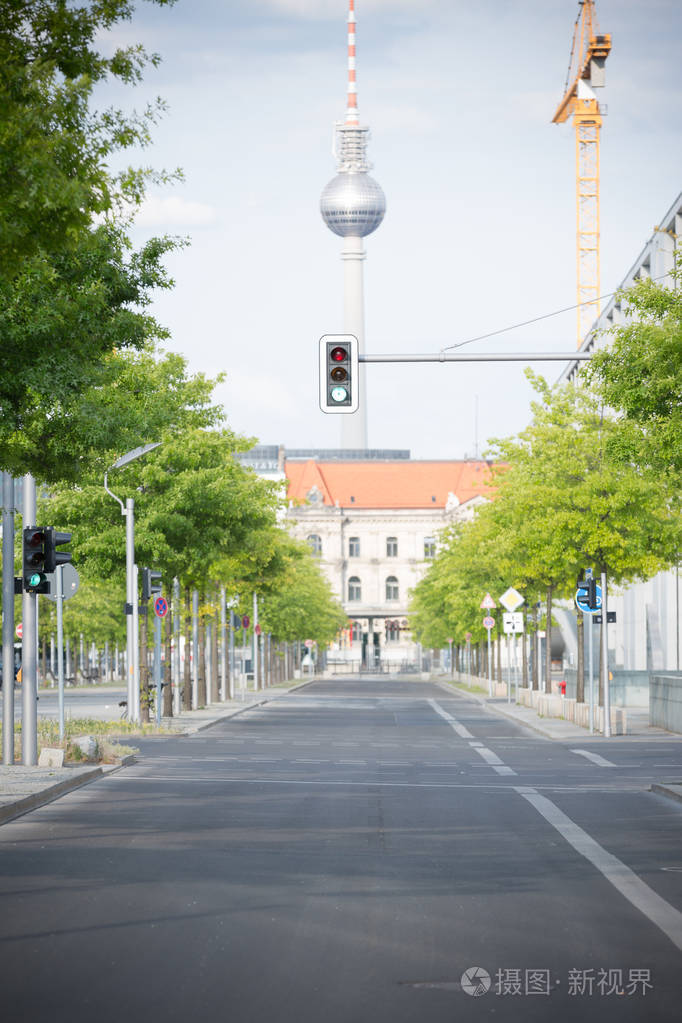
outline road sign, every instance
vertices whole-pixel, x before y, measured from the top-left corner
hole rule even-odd
[[[484,598],[479,607],[483,610],[495,609],[497,605],[492,597],[488,592]]]
[[[314,641],[310,639],[307,639],[304,643],[305,647],[309,649],[313,647],[314,643]]]
[[[260,637],[262,630],[260,624],[256,624],[254,628],[255,634]]]
[[[607,611],[607,624],[611,624],[616,623],[616,611]],[[593,624],[598,625],[602,625],[603,617],[601,613],[597,614],[593,614],[592,620]]]
[[[465,635],[465,638],[467,642],[470,642],[472,637],[472,633],[471,632],[467,632]]]
[[[16,627],[16,634],[19,639],[21,639],[23,634],[23,627],[22,623],[18,623]]]
[[[62,564],[62,577],[63,599],[67,600],[75,594],[79,588],[80,578],[76,568],[70,563]],[[56,572],[48,576],[51,587],[51,592],[44,595],[49,600],[56,603],[57,599],[56,586]]]
[[[597,607],[592,610],[587,604],[587,590],[580,588],[576,591],[575,598],[576,607],[584,614],[594,614],[602,609],[602,592],[601,588],[598,584],[596,587]]]
[[[505,634],[516,634],[524,632],[523,614],[520,612],[503,613],[503,627]]]
[[[250,624],[250,619],[248,615],[244,615],[242,618],[242,622],[241,622],[243,629],[248,629],[248,628]]]
[[[492,616],[488,615],[483,619],[483,624],[486,629],[490,630],[495,626],[495,620]]]
[[[154,613],[159,618],[164,618],[168,612],[168,605],[167,600],[163,597],[159,595],[154,602]]]
[[[515,612],[524,602],[524,598],[517,590],[510,586],[500,598],[500,603],[505,607],[508,612]]]

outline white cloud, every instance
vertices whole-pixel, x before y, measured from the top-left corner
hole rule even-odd
[[[176,229],[181,228],[186,229],[210,226],[217,221],[217,212],[215,208],[207,204],[174,196],[163,197],[159,196],[149,196],[144,202],[135,219],[137,225],[156,228]]]

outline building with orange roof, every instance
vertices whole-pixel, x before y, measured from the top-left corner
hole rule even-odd
[[[435,557],[441,532],[456,521],[472,517],[476,507],[490,498],[490,463],[480,460],[420,461],[398,458],[320,459],[284,457],[283,470],[288,483],[288,518],[293,534],[309,543],[349,617],[349,628],[330,654],[330,661],[359,662],[369,668],[380,662],[395,669],[418,660],[418,651],[411,639],[407,617],[409,594]]]

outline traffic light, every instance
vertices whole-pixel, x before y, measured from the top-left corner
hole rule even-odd
[[[599,605],[597,594],[597,584],[595,579],[591,577],[585,581],[586,585],[585,587],[587,596],[586,599],[587,606],[592,610],[598,609]]]
[[[45,531],[45,572],[50,573],[55,572],[58,566],[72,563],[72,556],[70,552],[57,550],[61,546],[70,543],[72,537],[71,533],[58,531],[52,527],[47,527]]]
[[[358,339],[352,335],[324,335],[319,342],[320,376],[320,407],[324,413],[355,413],[359,406],[359,348]]]
[[[161,580],[162,572],[149,569],[151,568],[144,567],[142,570],[142,603],[148,602],[151,597],[162,592]]]
[[[23,588],[26,592],[37,594],[51,592],[46,567],[47,531],[44,527],[26,527],[23,531],[23,551],[22,566]]]

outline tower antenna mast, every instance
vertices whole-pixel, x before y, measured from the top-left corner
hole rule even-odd
[[[387,207],[383,190],[368,172],[372,167],[367,158],[369,128],[360,124],[357,101],[356,58],[356,25],[355,0],[348,0],[347,34],[348,46],[346,117],[344,121],[336,122],[334,152],[337,162],[337,173],[323,191],[320,206],[322,217],[331,231],[344,239],[341,257],[344,265],[344,310],[343,333],[355,335],[358,339],[360,353],[364,352],[364,302],[363,263],[366,257],[363,238],[381,225]],[[363,365],[360,380],[360,406],[355,414],[342,417],[342,448],[349,450],[363,450],[367,448],[366,392]]]

